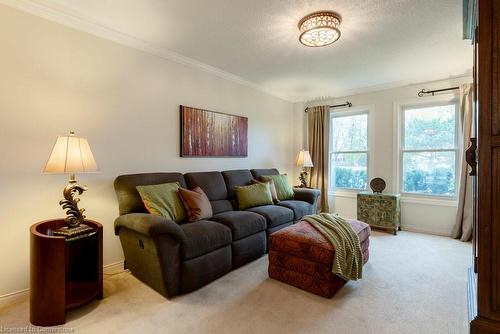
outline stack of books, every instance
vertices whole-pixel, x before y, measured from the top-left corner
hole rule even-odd
[[[66,241],[72,241],[83,238],[95,234],[96,232],[95,228],[89,226],[85,224],[81,224],[78,226],[74,227],[70,227],[66,226],[59,229],[53,231],[53,235],[58,236],[62,236],[66,238]]]

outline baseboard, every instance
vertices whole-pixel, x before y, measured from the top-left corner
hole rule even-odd
[[[28,288],[21,290],[5,294],[0,296],[0,300],[6,299],[10,297],[13,297],[17,295],[21,295],[29,292],[29,288]]]
[[[401,230],[404,231],[416,233],[420,233],[425,234],[439,236],[446,237],[450,237],[450,235],[448,234],[442,233],[438,233],[431,231],[415,228],[402,226]]]
[[[108,274],[115,274],[124,271],[124,260],[123,260],[112,263],[103,266],[103,273]],[[29,293],[30,288],[26,288],[26,289],[21,290],[5,294],[0,296],[0,300],[2,300],[19,295],[25,294]]]
[[[109,273],[113,272],[114,273],[117,271],[124,271],[124,260],[123,260],[108,264],[104,266],[103,267],[103,272]]]

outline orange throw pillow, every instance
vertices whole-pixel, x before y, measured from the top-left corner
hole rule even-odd
[[[188,213],[189,221],[192,222],[212,217],[213,213],[210,201],[204,192],[200,187],[197,187],[192,190],[181,188],[178,189],[180,197]]]
[[[265,181],[260,181],[256,179],[252,179],[251,182],[251,184],[268,183],[270,184],[270,189],[273,201],[275,204],[279,202],[280,202],[278,198],[276,189],[273,180]]]

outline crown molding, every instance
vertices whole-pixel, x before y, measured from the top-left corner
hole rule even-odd
[[[445,81],[459,81],[459,80],[472,82],[473,79],[472,74],[472,69],[470,69],[461,74],[452,76],[443,74],[430,77],[425,77],[408,80],[399,81],[364,87],[341,91],[334,94],[326,95],[304,101],[303,102],[307,107],[321,102],[339,99],[345,99],[357,95],[366,94],[388,90],[398,88],[428,85]]]
[[[61,6],[49,0],[0,0],[0,4],[46,19],[77,30],[82,31],[125,46],[151,54],[167,60],[171,61],[200,70],[226,80],[234,82],[254,89],[277,98],[290,102],[292,102],[289,97],[276,94],[267,90],[260,86],[241,77],[204,63],[163,48],[156,47],[147,42],[122,32],[107,27],[89,18]]]

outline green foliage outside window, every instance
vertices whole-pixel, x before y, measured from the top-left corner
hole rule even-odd
[[[335,183],[336,187],[340,188],[361,189],[366,189],[367,183],[367,173],[366,169],[359,169],[349,168],[337,167],[334,169],[335,177]]]
[[[331,147],[332,151],[330,163],[331,172],[330,181],[332,188],[362,189],[366,189],[368,175],[367,177],[368,156],[367,152],[368,148],[368,113],[359,113],[361,114],[344,115],[333,117],[331,123]]]
[[[408,109],[405,110],[404,139],[404,146],[402,159],[403,167],[403,192],[433,195],[451,196],[455,194],[455,145],[456,127],[455,114],[456,104]]]
[[[405,149],[443,149],[448,148],[453,149],[455,146],[455,122],[454,109],[440,113],[440,117],[429,117],[423,118],[428,115],[414,115],[414,117],[407,116],[405,122]],[[421,110],[415,110],[416,113]]]
[[[405,192],[416,193],[440,195],[453,195],[455,192],[454,171],[447,168],[438,168],[440,169],[435,169],[431,172],[427,172],[420,170],[412,170],[405,174],[404,181],[404,188]]]

